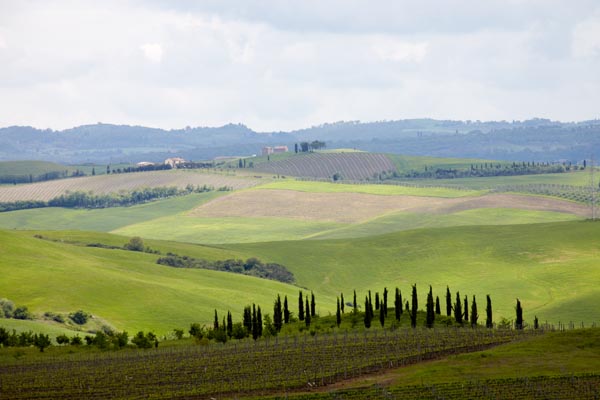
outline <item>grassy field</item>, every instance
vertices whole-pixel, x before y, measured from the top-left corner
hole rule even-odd
[[[47,321],[19,320],[12,319],[0,318],[0,327],[7,329],[11,333],[14,329],[17,333],[31,331],[35,333],[41,333],[48,334],[53,340],[57,335],[65,334],[70,337],[75,336],[79,333],[60,324]],[[78,335],[83,336],[83,332]]]
[[[355,288],[359,294],[369,289],[382,291],[384,286],[391,288],[398,286],[407,294],[411,284],[418,283],[423,304],[428,285],[432,285],[436,295],[443,296],[447,285],[454,291],[459,290],[462,295],[476,295],[481,305],[487,294],[491,294],[495,305],[495,320],[502,318],[514,319],[515,298],[521,298],[525,311],[525,318],[530,324],[536,314],[541,321],[557,322],[582,321],[588,323],[599,320],[595,305],[600,301],[600,290],[592,283],[600,280],[597,260],[600,255],[600,246],[596,239],[600,233],[600,223],[571,222],[523,225],[458,227],[414,230],[372,237],[353,239],[222,245],[227,249],[248,253],[286,265],[295,275],[299,284],[310,288],[321,296],[332,297],[343,291],[347,293]]]
[[[459,187],[471,188],[475,190],[480,190],[489,189],[500,186],[509,185],[553,184],[558,184],[578,186],[588,186],[590,181],[590,176],[589,171],[578,171],[576,172],[549,174],[526,175],[516,176],[502,176],[494,177],[446,179],[424,180],[417,181],[422,184],[441,185],[455,185]]]
[[[483,208],[461,211],[448,214],[435,214],[402,212],[385,215],[360,224],[354,224],[316,234],[310,239],[339,239],[365,237],[419,228],[484,225],[501,225],[524,224],[578,220],[580,218],[572,214],[547,211],[526,210],[501,208]]]
[[[393,154],[386,154],[395,164],[398,172],[402,173],[414,170],[420,171],[425,169],[425,167],[433,169],[469,169],[471,165],[488,163],[501,164],[510,164],[509,162],[503,161],[496,161],[484,159],[473,159],[451,158],[430,157],[424,156],[412,156]]]
[[[81,309],[119,329],[125,329],[131,332],[139,330],[153,330],[160,335],[176,328],[187,328],[191,322],[211,323],[215,308],[223,315],[229,310],[239,319],[244,306],[253,302],[263,305],[267,313],[277,293],[297,297],[297,288],[276,282],[246,276],[214,271],[177,269],[156,264],[157,255],[143,253],[76,246],[33,238],[31,233],[0,231],[0,293],[17,304],[28,306],[33,313],[42,314],[47,311],[67,313]],[[238,254],[232,251],[193,246],[195,255],[221,259],[236,257]],[[180,245],[172,247],[174,251],[182,251]],[[126,238],[121,238],[120,246],[126,242]],[[101,237],[96,237],[95,242],[102,241]]]
[[[102,209],[90,209],[43,208],[0,213],[0,228],[5,229],[56,230],[70,230],[74,229],[96,231],[112,231],[126,226],[177,214],[190,210],[205,202],[228,193],[226,192],[207,192],[178,197],[127,207],[118,207]]]
[[[365,184],[342,184],[323,182],[288,180],[279,180],[256,187],[256,189],[272,189],[291,190],[307,192],[324,193],[362,193],[380,195],[401,195],[451,198],[469,196],[477,196],[486,192],[479,190],[462,190],[450,188],[438,187],[416,187],[393,185]]]
[[[52,162],[40,161],[2,161],[0,164],[0,176],[4,176],[8,175],[13,176],[26,176],[30,175],[36,176],[51,172],[62,172],[67,171],[71,172],[75,170],[74,168]]]

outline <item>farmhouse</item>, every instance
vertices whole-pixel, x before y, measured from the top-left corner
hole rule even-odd
[[[289,152],[288,151],[288,147],[284,145],[282,146],[273,146],[275,147],[267,146],[262,148],[262,156],[266,155]]]
[[[139,162],[135,165],[138,167],[142,167],[153,166],[154,164],[155,163],[144,161],[140,162]]]
[[[185,161],[183,158],[175,157],[173,158],[169,158],[164,161],[164,164],[169,165],[173,168],[175,168],[180,164],[185,163]]]

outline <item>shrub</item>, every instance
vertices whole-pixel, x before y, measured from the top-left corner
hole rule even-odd
[[[135,236],[137,237],[132,237],[129,242],[125,244],[124,248],[131,251],[136,251],[143,252],[145,248],[142,238]]]
[[[75,336],[71,338],[70,343],[71,345],[76,346],[82,345],[82,340],[79,336]]]
[[[11,318],[13,317],[14,308],[14,303],[7,299],[4,298],[0,299],[0,317]]]
[[[69,317],[72,321],[79,325],[83,325],[87,322],[90,317],[90,315],[82,310],[79,310],[74,313],[70,313]]]
[[[132,339],[132,343],[133,343],[139,348],[147,348],[158,347],[158,341],[156,336],[153,332],[149,332],[145,335],[143,331],[139,331]]]
[[[63,334],[60,335],[56,337],[56,341],[59,345],[68,344],[70,341],[69,337],[67,335]]]
[[[181,340],[183,337],[184,332],[183,329],[181,329],[175,328],[174,331],[175,336],[177,340]]]
[[[14,319],[18,319],[25,320],[32,319],[32,315],[31,314],[26,306],[19,306],[14,310],[13,317]]]

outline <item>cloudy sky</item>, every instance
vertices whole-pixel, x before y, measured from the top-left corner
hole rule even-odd
[[[596,0],[517,0],[455,1],[451,0],[371,1],[342,0],[136,1],[28,1],[0,0],[0,126],[23,125],[57,129],[98,122],[173,128],[243,123],[256,130],[284,130],[343,120],[370,121],[425,117],[448,119],[508,120],[541,117],[567,121],[600,118],[600,3]]]

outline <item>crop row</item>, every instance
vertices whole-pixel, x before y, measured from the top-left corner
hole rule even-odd
[[[465,382],[457,382],[428,385],[404,386],[394,388],[378,387],[332,391],[328,393],[310,394],[286,397],[292,400],[312,400],[335,399],[355,400],[370,399],[388,399],[393,400],[416,399],[545,399],[598,399],[600,395],[600,375],[596,374],[568,376],[544,376]],[[282,398],[272,396],[272,400]]]
[[[346,180],[363,180],[384,172],[395,171],[396,167],[390,159],[383,154],[363,153],[314,153],[271,162],[261,163],[254,168],[258,171],[291,176],[304,177],[325,178],[331,180],[335,173],[340,174],[339,178]]]
[[[124,174],[102,175],[67,179],[13,186],[0,186],[0,202],[9,202],[33,200],[47,201],[64,194],[68,191],[91,191],[96,194],[102,194],[115,193],[121,191],[130,191],[143,188],[175,186],[183,190],[187,185],[202,186],[210,186],[217,188],[226,186],[235,189],[250,187],[259,183],[258,179],[248,178],[238,178],[224,175],[185,171],[153,171]]]
[[[173,346],[149,350],[127,350],[111,353],[80,353],[51,358],[36,362],[16,362],[0,367],[0,392],[12,399],[27,398],[110,398],[151,396],[157,398],[253,394],[316,387],[388,368],[392,368],[449,354],[480,350],[490,346],[515,340],[524,335],[535,335],[535,331],[493,330],[480,329],[445,328],[428,330],[416,329],[362,333],[355,333],[275,338],[254,342],[229,343],[222,345]]]
[[[531,184],[527,185],[504,185],[495,188],[495,191],[502,192],[518,192],[535,194],[563,198],[569,200],[588,204],[595,198],[596,203],[600,198],[600,193],[595,188],[593,192],[589,187],[556,184]]]

